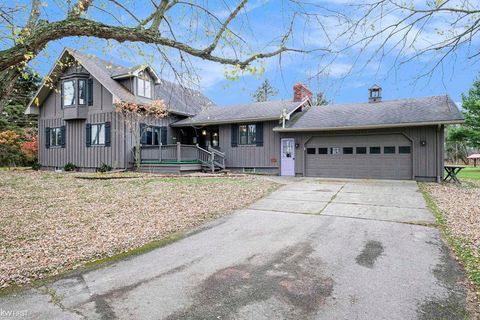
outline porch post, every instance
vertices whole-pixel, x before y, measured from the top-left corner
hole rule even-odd
[[[179,142],[177,142],[177,162],[181,162],[181,143]]]
[[[160,142],[159,147],[159,162],[163,161],[162,160],[162,145]]]

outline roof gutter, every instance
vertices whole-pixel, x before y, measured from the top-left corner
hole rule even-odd
[[[460,124],[465,122],[462,118],[462,120],[458,119],[458,120],[427,122],[401,123],[391,124],[366,125],[362,126],[357,126],[335,127],[331,127],[293,128],[285,128],[277,127],[273,128],[273,131],[280,132],[297,132],[320,131],[341,131],[350,130],[373,129],[389,128],[408,127],[422,126],[433,125],[437,125],[441,124],[445,125],[452,124]]]
[[[183,127],[200,126],[204,126],[220,124],[242,123],[265,121],[272,121],[279,120],[279,117],[273,117],[275,118],[269,117],[271,118],[257,118],[239,119],[235,119],[218,121],[196,122],[187,123],[183,124],[173,123],[170,125],[173,127]]]

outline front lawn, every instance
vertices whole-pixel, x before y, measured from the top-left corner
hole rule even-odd
[[[462,179],[475,179],[480,180],[480,166],[476,166],[478,167],[467,167],[460,171],[458,175],[459,178]]]
[[[0,288],[21,284],[77,268],[90,261],[116,255],[193,228],[205,222],[250,204],[275,188],[275,184],[265,179],[247,176],[239,177],[158,177],[151,175],[129,173],[111,180],[76,178],[98,177],[91,174],[20,171],[0,171],[0,284]]]

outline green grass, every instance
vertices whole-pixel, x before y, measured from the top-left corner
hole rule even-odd
[[[460,262],[461,262],[465,269],[470,282],[475,286],[475,292],[478,300],[480,298],[480,257],[474,255],[474,251],[473,250],[464,239],[454,236],[452,232],[448,227],[446,219],[434,200],[428,192],[425,184],[420,184],[420,188],[428,205],[435,217],[438,225],[444,237],[453,249]]]
[[[469,167],[465,168],[459,172],[458,177],[461,179],[475,179],[480,180],[480,166],[475,167]]]

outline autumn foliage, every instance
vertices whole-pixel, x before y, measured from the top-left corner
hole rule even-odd
[[[36,133],[26,130],[20,134],[12,130],[6,130],[1,132],[0,133],[0,165],[5,166],[17,166],[30,164],[36,161],[38,149],[38,138]]]

